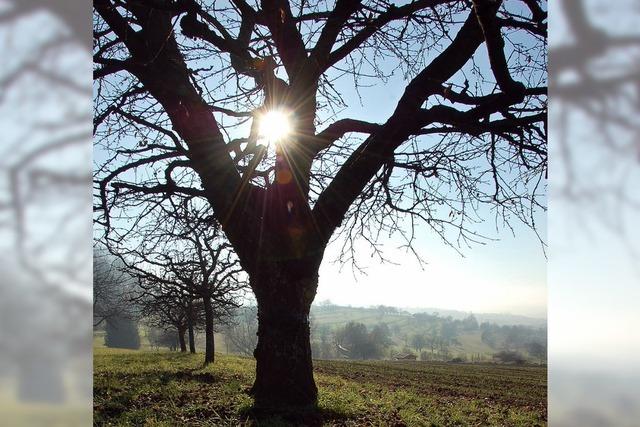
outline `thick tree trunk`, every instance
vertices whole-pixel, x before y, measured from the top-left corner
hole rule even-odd
[[[186,332],[184,328],[179,328],[178,331],[178,337],[180,346],[180,350],[181,352],[185,352],[187,351],[185,337],[185,332]]]
[[[204,364],[206,365],[214,362],[214,352],[215,348],[214,337],[214,316],[212,303],[210,297],[206,297],[202,299],[204,303],[205,321],[205,359]]]
[[[256,378],[252,391],[255,401],[255,407],[276,409],[285,407],[315,405],[317,401],[317,389],[314,381],[310,339],[309,316],[310,305],[314,298],[318,279],[316,266],[311,273],[297,270],[287,272],[287,269],[266,267],[260,270],[251,277],[251,283],[258,302],[258,343],[254,353],[257,363]]]

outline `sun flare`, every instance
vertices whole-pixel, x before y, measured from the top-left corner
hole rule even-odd
[[[259,136],[269,142],[273,142],[281,140],[287,137],[291,132],[291,125],[290,114],[287,113],[280,110],[272,110],[267,112],[260,117],[259,130]]]

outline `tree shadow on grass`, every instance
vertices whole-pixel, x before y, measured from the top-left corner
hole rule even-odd
[[[224,379],[218,375],[210,372],[198,372],[202,368],[192,368],[171,372],[164,372],[152,371],[134,374],[126,373],[114,373],[109,376],[115,379],[119,379],[127,382],[144,383],[151,383],[158,382],[163,385],[165,385],[172,381],[183,382],[196,382],[206,384],[223,383]]]
[[[211,384],[215,383],[224,382],[224,379],[217,375],[209,372],[202,372],[198,373],[199,368],[196,368],[187,370],[176,372],[166,375],[171,379],[183,381],[192,381],[200,383]]]
[[[322,426],[328,424],[341,424],[349,420],[351,416],[345,413],[317,406],[282,408],[277,410],[273,409],[266,409],[250,407],[240,413],[241,419],[253,425],[261,427],[292,426],[306,426],[311,427]]]

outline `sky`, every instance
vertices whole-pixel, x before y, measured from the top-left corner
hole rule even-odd
[[[514,231],[496,229],[493,213],[484,210],[481,215],[486,221],[475,229],[495,240],[461,249],[464,257],[440,241],[439,237],[429,233],[425,224],[419,224],[415,249],[427,264],[421,266],[415,256],[399,248],[400,242],[392,238],[381,242],[385,255],[392,263],[381,264],[377,258],[371,258],[367,245],[358,246],[357,257],[366,274],[354,273],[351,265],[331,262],[338,258],[340,240],[330,245],[326,252],[320,272],[320,282],[315,302],[329,300],[336,304],[357,306],[386,305],[401,307],[430,307],[480,313],[506,313],[546,318],[546,260],[542,244],[534,232],[523,225],[513,223]],[[359,93],[354,90],[352,77],[348,76],[333,81],[334,88],[342,94],[348,106],[330,120],[347,117],[381,123],[390,116],[405,88],[407,81],[399,69],[384,85],[379,79],[361,79]],[[540,235],[545,236],[546,216],[542,212],[536,220]],[[476,63],[487,65],[482,46],[478,51]],[[390,70],[395,64],[384,61],[381,66]],[[96,152],[96,158],[99,162],[102,156]]]
[[[640,320],[640,262],[640,229],[637,225],[640,173],[638,166],[638,92],[636,79],[617,91],[607,90],[607,95],[572,103],[557,94],[551,94],[550,155],[552,159],[550,173],[552,178],[549,221],[550,248],[548,268],[550,327],[549,331],[550,361],[563,369],[594,372],[617,371],[637,381],[639,369],[640,335],[636,332]],[[637,1],[624,0],[614,7],[601,0],[592,0],[587,3],[592,24],[605,30],[607,35],[639,40]],[[595,82],[632,72],[637,76],[639,59],[638,41],[607,52],[605,67],[589,67]],[[551,1],[550,11],[552,17],[551,48],[572,42],[560,7]],[[598,116],[599,111],[610,108],[613,114]],[[558,82],[575,76],[556,75]],[[636,383],[633,400],[639,406]],[[566,120],[567,128],[562,128],[560,119]],[[562,150],[563,144],[569,145],[570,150]],[[618,390],[617,398],[624,394]]]
[[[385,255],[398,264],[380,264],[376,258],[371,259],[369,247],[363,246],[358,249],[358,259],[366,271],[366,275],[354,273],[351,266],[332,262],[338,257],[340,241],[327,248],[320,272],[320,279],[316,302],[327,300],[340,305],[366,306],[382,304],[403,307],[430,307],[480,313],[496,313],[515,314],[541,318],[547,318],[547,302],[546,257],[543,245],[534,231],[520,223],[512,222],[513,231],[496,227],[494,214],[483,208],[479,215],[485,220],[476,230],[496,241],[459,248],[462,256],[427,230],[426,224],[420,223],[417,228],[420,235],[414,248],[427,264],[421,267],[414,255],[398,248],[401,243],[390,240],[383,243]],[[386,84],[363,85],[358,94],[353,87],[352,80],[345,78],[335,83],[337,89],[349,102],[349,106],[339,116],[382,123],[391,115],[407,83],[398,71]],[[546,239],[546,213],[542,212],[535,217],[539,235]],[[488,70],[483,46],[476,53],[476,64],[485,63]],[[460,79],[459,73],[451,81]]]
[[[478,313],[504,313],[546,318],[547,305],[546,260],[542,245],[533,231],[523,226],[515,226],[515,235],[505,230],[493,236],[500,239],[462,250],[463,256],[432,236],[427,235],[420,239],[415,249],[427,263],[421,266],[414,255],[398,248],[391,242],[384,243],[385,253],[395,264],[382,264],[376,259],[370,257],[370,249],[363,245],[358,250],[358,258],[366,274],[355,272],[351,265],[332,262],[338,255],[338,241],[327,249],[321,268],[316,302],[328,300],[336,304],[357,306],[384,305],[403,307],[430,307]],[[544,228],[546,222],[543,218],[539,227]]]

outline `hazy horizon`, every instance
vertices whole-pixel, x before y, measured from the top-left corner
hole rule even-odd
[[[436,307],[441,309],[480,313],[510,314],[547,319],[547,293],[546,260],[542,245],[533,231],[523,226],[515,227],[514,234],[506,230],[494,231],[486,222],[483,227],[486,234],[497,240],[462,249],[464,257],[445,245],[436,237],[425,232],[418,241],[415,250],[427,261],[422,267],[414,255],[399,248],[397,242],[389,241],[381,245],[385,254],[392,262],[383,264],[370,256],[371,249],[363,245],[357,249],[359,265],[367,274],[354,272],[349,263],[343,264],[334,261],[338,256],[339,241],[335,242],[328,248],[320,270],[320,279],[315,301],[331,300],[336,305],[368,306],[385,305],[397,307]],[[540,226],[539,232],[544,237],[546,230],[546,218],[541,214],[538,222]]]
[[[312,305],[315,306],[321,306],[328,301],[330,304],[341,307],[359,308],[366,309],[372,309],[381,305],[395,308],[406,311],[413,314],[416,313],[425,313],[432,314],[437,311],[440,315],[447,316],[447,312],[454,312],[472,314],[481,316],[488,315],[499,315],[521,317],[537,320],[547,320],[546,314],[543,316],[536,316],[512,312],[496,312],[474,311],[445,307],[423,306],[396,306],[384,304],[371,305],[351,304],[339,304],[331,300],[315,300]]]

